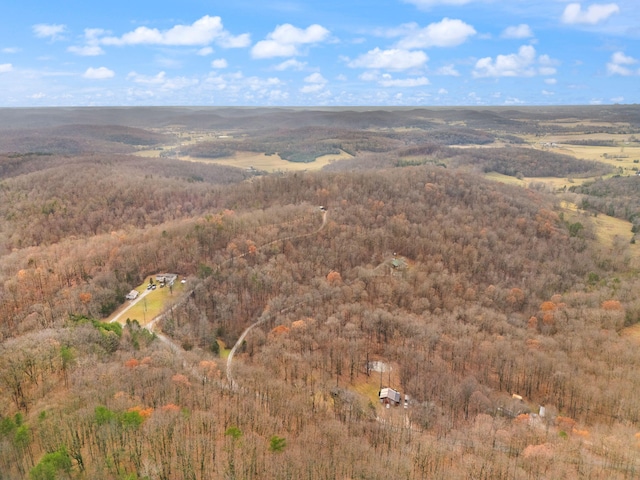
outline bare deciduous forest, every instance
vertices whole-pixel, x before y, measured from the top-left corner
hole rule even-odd
[[[377,478],[433,479],[636,478],[640,473],[640,343],[639,254],[634,245],[640,206],[637,169],[573,155],[564,145],[622,150],[633,158],[640,129],[640,110],[634,106],[499,109],[347,109],[105,108],[0,110],[0,479],[150,479]],[[154,323],[125,314],[114,322],[107,321],[129,304],[125,296],[161,272],[174,272],[186,283],[164,289],[163,315]],[[306,171],[262,171],[212,163],[239,152],[257,152],[310,166]],[[381,404],[379,390],[388,387],[401,392],[400,406]],[[609,241],[603,239],[603,216],[623,226]],[[346,156],[322,169],[314,168],[315,159],[328,153]],[[493,173],[514,179],[513,185],[494,181]],[[540,178],[561,179],[562,189]],[[237,343],[233,361],[226,358]]]

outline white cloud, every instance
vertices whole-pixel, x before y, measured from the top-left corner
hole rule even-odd
[[[216,59],[211,62],[211,67],[217,69],[223,69],[228,67],[228,64],[226,59]]]
[[[0,64],[0,73],[5,73],[10,72],[14,69],[13,68],[12,64],[8,63],[6,64]]]
[[[304,78],[304,81],[308,83],[323,84],[327,83],[327,81],[320,73],[316,72],[315,72]]]
[[[617,96],[619,97],[614,97],[609,100],[613,103],[623,103],[624,101],[624,97],[622,96]]]
[[[387,75],[383,75],[383,78],[379,82],[380,85],[384,87],[393,87],[408,88],[412,87],[425,86],[430,84],[429,80],[425,77],[421,77],[401,79],[394,79]]]
[[[541,91],[542,95],[548,96],[552,96],[556,94],[555,93],[551,91],[549,91],[545,89],[544,89]]]
[[[264,40],[259,42],[252,48],[251,53],[252,57],[256,58],[289,57],[299,55],[298,47],[293,44],[282,44],[272,40]]]
[[[37,24],[32,26],[32,29],[36,37],[41,38],[48,38],[52,41],[60,40],[64,37],[63,34],[67,31],[67,27],[62,24]]]
[[[202,56],[207,56],[212,54],[213,52],[214,54],[214,49],[211,47],[203,47],[197,51],[197,55]]]
[[[379,73],[377,72],[371,71],[367,71],[360,74],[358,78],[361,80],[366,81],[377,81],[379,78]]]
[[[250,34],[247,33],[235,36],[225,33],[222,37],[217,40],[217,42],[221,47],[226,48],[243,48],[248,47],[251,43],[251,39]]]
[[[303,70],[307,66],[307,62],[301,62],[297,60],[292,58],[281,63],[275,66],[274,69],[279,71],[290,70]]]
[[[313,45],[327,40],[330,34],[329,30],[317,24],[311,25],[305,29],[301,29],[289,24],[283,24],[276,27],[274,31],[268,34],[266,40],[259,41],[251,50],[251,54],[253,58],[267,58],[287,56],[292,57],[300,54],[299,48],[303,45]]]
[[[553,78],[548,78],[544,80],[545,83],[549,85],[556,85],[557,83],[557,79]]]
[[[100,44],[117,46],[132,45],[153,45],[176,46],[205,46],[211,43],[215,42],[224,47],[232,48],[249,46],[250,38],[248,34],[243,34],[235,37],[225,30],[219,16],[212,17],[207,15],[189,25],[177,25],[167,30],[161,31],[155,28],[140,27],[119,37],[108,36],[100,39]]]
[[[380,69],[391,70],[404,70],[421,67],[428,61],[428,57],[423,51],[412,51],[401,49],[395,49],[383,50],[376,48],[349,62],[348,66],[354,68]]]
[[[490,77],[531,77],[537,75],[552,75],[556,73],[555,67],[553,66],[556,62],[546,55],[536,57],[536,52],[533,46],[529,45],[521,46],[518,53],[506,55],[498,55],[494,60],[490,57],[486,57],[478,60],[472,73],[475,78]]]
[[[612,75],[630,76],[640,72],[634,71],[630,66],[638,63],[638,60],[632,57],[626,55],[622,52],[618,51],[613,54],[611,58],[611,61],[607,63],[607,74]]]
[[[441,95],[445,95],[449,93],[448,90],[444,89],[445,88],[441,88],[438,90],[438,94]]]
[[[85,72],[83,75],[84,78],[89,79],[106,79],[115,77],[115,72],[105,67],[94,68],[90,67]]]
[[[102,55],[106,52],[100,47],[100,37],[109,34],[109,32],[103,29],[91,28],[84,29],[84,36],[85,46],[72,46],[67,48],[67,51],[82,56],[95,56]]]
[[[268,100],[272,102],[282,102],[286,101],[289,97],[289,93],[288,92],[277,89],[268,92]]]
[[[445,65],[437,70],[436,73],[437,75],[450,76],[456,76],[456,77],[460,76],[460,74],[453,65]]]
[[[508,97],[504,102],[505,105],[524,105],[525,103],[524,101],[516,97]]]
[[[320,73],[316,72],[311,74],[304,78],[304,82],[308,84],[304,86],[299,90],[303,93],[314,93],[323,90],[326,85],[327,81]]]
[[[325,84],[310,84],[302,87],[300,90],[301,93],[315,93],[320,91],[325,88]]]
[[[585,24],[594,25],[605,20],[614,14],[619,13],[620,9],[616,3],[600,4],[593,4],[583,11],[580,3],[571,3],[565,7],[562,17],[562,21],[567,24]]]
[[[556,66],[558,62],[552,59],[547,54],[538,56],[538,62],[540,66],[538,72],[541,75],[546,76],[555,75],[557,71]]]
[[[66,49],[70,52],[80,56],[96,56],[103,55],[105,52],[100,46],[96,45],[86,45],[81,47],[77,46],[71,46]]]
[[[11,54],[19,53],[21,50],[20,48],[14,47],[7,47],[2,49],[2,53]]]
[[[85,28],[84,31],[85,40],[87,44],[94,45],[98,44],[102,36],[109,35],[112,33],[107,30],[99,28]]]
[[[139,74],[135,72],[131,72],[127,75],[127,79],[131,80],[137,83],[149,85],[156,85],[164,83],[166,80],[166,72],[162,71],[156,75],[152,77],[147,76]]]
[[[158,90],[163,91],[173,91],[196,85],[200,82],[197,79],[184,77],[176,77],[170,78],[166,76],[166,72],[162,71],[154,76],[148,76],[139,74],[134,71],[127,74],[127,79],[139,84],[149,87],[157,87]]]
[[[450,47],[457,46],[463,43],[470,37],[477,33],[475,29],[470,25],[458,19],[453,19],[445,18],[437,23],[433,23],[422,29],[418,29],[416,23],[408,24],[403,26],[407,31],[404,38],[399,41],[397,45],[398,48],[408,50],[420,48],[437,47]]]
[[[534,36],[532,31],[530,27],[526,24],[519,24],[521,25],[507,27],[502,33],[502,38],[515,39],[519,39],[530,38]]]
[[[185,77],[175,77],[173,78],[168,78],[162,85],[162,90],[178,90],[193,86],[198,84],[200,82],[196,79]]]

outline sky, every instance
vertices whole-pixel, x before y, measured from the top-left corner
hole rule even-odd
[[[153,0],[94,0],[25,0],[6,2],[0,16],[0,107],[181,105],[210,106],[476,106],[640,104],[640,0],[616,0],[612,2],[589,2],[565,0],[252,0]]]

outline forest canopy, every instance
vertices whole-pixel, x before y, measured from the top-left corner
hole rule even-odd
[[[299,109],[109,109],[56,111],[7,111],[0,115],[0,137],[8,139],[0,158],[0,416],[0,472],[8,478],[388,478],[388,472],[403,478],[632,478],[640,467],[640,410],[633,394],[640,386],[636,325],[640,319],[637,272],[640,257],[630,231],[637,216],[638,198],[635,172],[598,162],[539,148],[539,132],[576,133],[576,122],[611,122],[612,148],[640,127],[636,109],[617,108],[499,109],[329,109],[312,112]],[[308,163],[308,170],[270,173],[210,161],[249,150]],[[552,185],[584,176],[584,183],[568,189],[529,188],[527,177],[547,177]],[[606,238],[601,227],[604,215],[618,216],[626,231]],[[348,155],[322,169],[313,169],[316,156],[338,151]],[[482,175],[491,171],[522,179],[518,185],[501,184]],[[396,407],[377,395],[387,387],[403,396]]]

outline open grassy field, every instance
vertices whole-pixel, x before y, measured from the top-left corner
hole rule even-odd
[[[596,237],[600,245],[609,250],[617,250],[619,255],[626,255],[630,261],[629,268],[638,268],[640,265],[640,244],[631,244],[631,240],[633,236],[631,230],[632,226],[631,222],[602,214],[596,216],[579,210],[575,204],[567,202],[561,202],[561,206],[565,214],[565,218],[572,222],[588,222],[595,226]]]
[[[570,179],[566,177],[565,178],[547,177],[526,177],[519,179],[515,177],[502,174],[495,172],[489,172],[483,175],[487,179],[506,184],[530,188],[535,184],[541,183],[546,185],[549,190],[554,191],[562,189],[566,186],[568,188],[572,185],[581,184],[594,179],[592,178],[574,178]]]
[[[496,172],[489,172],[484,174],[484,177],[487,179],[502,183],[511,185],[515,185],[524,187],[527,185],[527,181],[523,180],[517,178],[512,176],[506,175]]]
[[[633,168],[640,168],[640,144],[629,133],[615,133],[603,132],[589,133],[592,129],[617,127],[621,131],[625,131],[631,128],[628,124],[577,121],[573,119],[565,119],[567,121],[541,122],[540,125],[554,126],[559,125],[565,128],[576,128],[577,132],[565,133],[554,133],[543,136],[527,135],[520,136],[534,148],[543,148],[542,143],[557,144],[550,150],[557,153],[570,155],[580,159],[596,161],[616,167],[620,167],[624,170],[623,174],[634,174]],[[573,145],[574,141],[608,141],[613,142],[612,146],[582,145]],[[639,163],[633,163],[634,159]]]
[[[319,157],[313,162],[306,163],[298,162],[292,162],[282,159],[277,155],[266,155],[262,153],[248,152],[236,152],[235,156],[230,157],[210,159],[191,157],[179,157],[179,160],[195,162],[212,163],[246,169],[252,167],[255,169],[269,172],[288,171],[312,171],[319,170],[333,162],[339,160],[351,158],[351,156],[346,153],[331,155],[326,155]]]
[[[636,144],[629,144],[631,145],[610,147],[604,146],[588,146],[562,145],[556,150],[560,153],[564,153],[581,159],[592,160],[607,164],[616,167],[621,167],[626,170],[631,170],[635,167],[640,169],[640,147]],[[638,160],[638,163],[634,163],[633,160]]]
[[[226,347],[225,343],[222,340],[218,339],[217,341],[219,348],[219,357],[226,360],[228,357],[230,353],[231,349]]]
[[[162,150],[156,149],[153,149],[149,150],[139,150],[134,153],[134,155],[147,158],[159,158],[161,153],[164,151]]]
[[[143,298],[133,305],[128,300],[106,320],[111,321],[119,315],[118,322],[125,325],[127,319],[138,321],[140,325],[144,326],[164,311],[168,304],[179,299],[184,291],[184,283],[176,282],[171,290],[169,287],[159,288],[151,291]],[[147,286],[147,281],[136,288],[137,291],[144,292]]]

